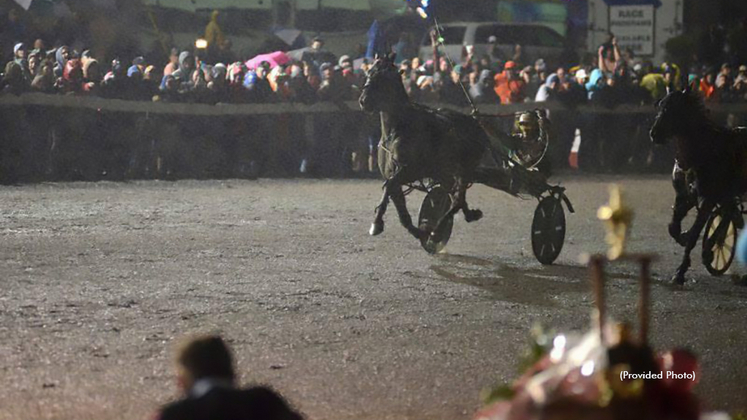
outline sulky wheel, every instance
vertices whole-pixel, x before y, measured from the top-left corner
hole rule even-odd
[[[436,186],[430,190],[422,202],[419,213],[419,221],[418,225],[421,230],[428,232],[432,232],[437,222],[451,208],[451,198],[447,191],[440,186]],[[453,218],[449,218],[444,223],[439,233],[435,236],[439,240],[434,242],[432,234],[421,239],[421,246],[429,253],[434,254],[440,252],[446,245],[450,238],[453,226]]]
[[[564,211],[561,200],[553,195],[542,197],[535,211],[532,226],[532,233],[531,237],[533,253],[539,262],[546,265],[552,264],[559,255],[562,249],[564,243],[566,223]]]
[[[725,273],[730,266],[734,258],[737,238],[737,228],[732,217],[721,207],[711,213],[704,229],[702,260],[708,272],[715,276],[719,276]]]

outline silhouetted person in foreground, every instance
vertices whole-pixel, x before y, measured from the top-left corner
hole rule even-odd
[[[167,405],[155,416],[155,420],[302,420],[302,416],[291,409],[286,401],[274,391],[266,387],[255,386],[241,390],[235,386],[235,377],[231,352],[220,336],[204,336],[190,340],[177,353],[177,372],[179,386],[186,396],[181,400]]]

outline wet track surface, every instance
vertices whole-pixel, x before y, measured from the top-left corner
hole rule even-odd
[[[682,250],[665,234],[673,193],[666,177],[560,177],[578,213],[568,216],[566,244],[555,266],[541,266],[532,256],[529,234],[535,200],[520,200],[482,186],[474,186],[467,195],[471,206],[483,210],[485,218],[469,225],[458,217],[446,253],[431,257],[399,226],[393,206],[387,213],[385,233],[372,239],[367,234],[380,193],[379,181],[206,181],[50,184],[0,188],[0,373],[5,387],[0,402],[0,419],[148,418],[159,404],[177,396],[170,357],[179,338],[193,332],[219,332],[231,340],[242,382],[272,383],[311,419],[468,419],[479,405],[480,390],[515,377],[519,355],[535,321],[562,330],[586,330],[592,305],[587,270],[579,261],[580,253],[604,251],[604,233],[595,210],[608,199],[607,182],[622,183],[636,212],[630,251],[657,251],[662,259],[653,265],[651,340],[658,350],[687,345],[700,355],[703,373],[697,389],[711,409],[747,409],[747,399],[742,384],[747,375],[747,287],[734,284],[729,276],[710,277],[700,263],[700,245],[693,252],[693,264],[686,287],[676,290],[665,284],[678,262]],[[609,310],[616,318],[636,320],[636,267],[625,265],[613,267],[608,292]],[[414,192],[407,202],[414,216],[423,195]]]

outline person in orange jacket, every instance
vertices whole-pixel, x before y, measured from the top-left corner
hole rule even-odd
[[[500,73],[495,76],[495,92],[500,98],[502,104],[511,104],[524,102],[525,96],[525,92],[526,82],[519,76],[518,69],[514,61],[509,61],[505,63],[503,72]]]

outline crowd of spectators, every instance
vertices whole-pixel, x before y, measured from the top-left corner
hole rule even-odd
[[[64,45],[48,50],[42,40],[37,40],[31,49],[21,41],[13,47],[13,59],[5,65],[1,91],[16,94],[32,91],[52,93],[95,96],[119,99],[201,103],[261,103],[291,101],[310,103],[320,100],[353,100],[364,75],[364,69],[353,70],[353,61],[349,56],[335,57],[323,49],[323,40],[316,37],[302,59],[273,67],[267,60],[250,69],[240,61],[226,63],[209,60],[208,49],[193,51],[172,49],[168,62],[164,65],[149,63],[141,55],[129,61],[115,59],[109,64],[100,63],[88,50],[78,52]],[[330,58],[335,61],[320,61],[320,58]]]
[[[216,49],[173,49],[166,63],[151,63],[141,56],[130,59],[118,58],[109,63],[99,62],[89,50],[77,51],[63,44],[49,49],[40,38],[30,46],[23,42],[15,43],[13,57],[5,66],[1,82],[2,92],[19,94],[30,91],[49,93],[99,96],[106,98],[198,103],[245,103],[339,101],[356,99],[370,61],[364,58],[357,60],[347,55],[336,57],[324,48],[324,40],[316,37],[300,59],[279,65],[265,61],[251,68],[233,58],[229,45],[212,18],[205,33]],[[621,104],[637,104],[654,101],[662,97],[668,89],[682,88],[686,82],[699,90],[708,102],[734,102],[747,100],[747,63],[724,62],[715,67],[711,64],[691,66],[687,71],[672,63],[655,64],[637,58],[628,50],[622,51],[613,36],[598,49],[597,56],[583,64],[549,67],[543,59],[525,60],[520,45],[512,58],[506,61],[494,59],[492,54],[476,55],[474,47],[466,46],[461,57],[445,57],[439,54],[437,38],[433,33],[433,60],[424,61],[417,57],[398,59],[407,92],[415,102],[438,102],[461,106],[469,105],[467,95],[476,104],[511,104],[527,102],[558,102],[570,107],[588,103],[611,107]],[[492,36],[488,44],[496,44]]]
[[[631,51],[622,51],[613,35],[599,48],[596,57],[585,64],[551,67],[541,58],[529,63],[523,59],[519,45],[513,58],[507,61],[493,60],[490,53],[479,57],[474,54],[474,49],[467,46],[458,61],[451,66],[450,57],[439,56],[439,49],[433,48],[435,60],[424,63],[417,57],[404,60],[400,63],[406,89],[415,101],[434,101],[464,106],[468,105],[465,89],[475,104],[512,104],[528,102],[557,102],[570,107],[587,104],[611,107],[622,104],[650,103],[664,96],[668,89],[681,89],[687,83],[700,92],[707,102],[732,102],[747,101],[747,64],[724,62],[716,68],[711,65],[693,65],[687,72],[675,63],[663,63],[656,67],[652,62],[636,58]],[[434,34],[433,46],[437,45]]]

